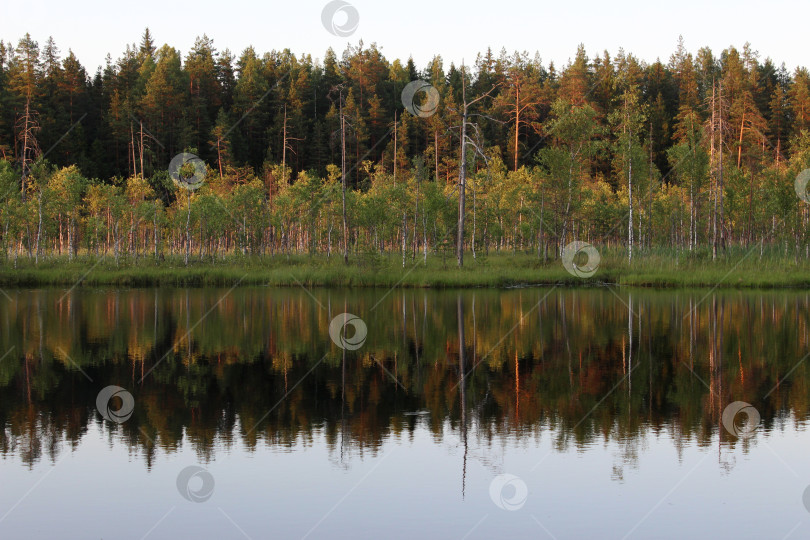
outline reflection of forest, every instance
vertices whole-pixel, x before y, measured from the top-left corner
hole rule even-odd
[[[411,434],[418,422],[429,427],[438,440],[449,430],[466,439],[468,426],[476,425],[476,435],[484,445],[504,436],[531,437],[541,430],[553,432],[560,450],[606,438],[627,443],[652,432],[668,432],[677,440],[710,444],[724,406],[735,399],[751,402],[761,413],[765,429],[791,413],[803,420],[808,412],[808,371],[806,363],[796,364],[808,351],[808,295],[795,293],[712,293],[701,302],[706,293],[543,289],[456,292],[315,290],[312,298],[302,290],[238,289],[221,298],[228,291],[192,290],[74,291],[60,301],[64,291],[17,291],[0,305],[0,354],[8,352],[0,363],[0,449],[31,465],[44,455],[55,456],[64,440],[74,445],[94,421],[101,421],[94,404],[100,389],[113,383],[126,388],[135,396],[135,413],[117,430],[150,461],[157,447],[171,452],[185,437],[204,456],[238,438],[250,448],[260,444],[289,445],[323,434],[333,450],[345,445],[374,450],[388,434]],[[345,311],[360,315],[369,327],[365,347],[345,355],[328,338],[330,318]]]

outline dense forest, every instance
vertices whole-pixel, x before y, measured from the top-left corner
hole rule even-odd
[[[797,175],[810,166],[810,71],[778,66],[749,47],[690,53],[681,39],[669,61],[645,62],[623,51],[589,57],[582,45],[566,66],[545,65],[538,55],[485,51],[471,66],[444,65],[440,55],[420,70],[413,61],[387,60],[375,45],[349,45],[340,57],[330,48],[321,60],[283,50],[262,54],[248,47],[238,57],[203,35],[185,55],[167,44],[159,48],[147,28],[139,43],[91,74],[70,50],[65,55],[51,38],[41,46],[28,34],[16,44],[0,41],[0,234],[7,261],[82,254],[96,256],[213,259],[229,254],[321,253],[326,255],[395,252],[412,259],[438,252],[531,251],[543,259],[554,258],[573,239],[627,250],[628,257],[662,247],[717,258],[730,246],[767,246],[795,257],[808,255],[806,195],[795,187]],[[205,177],[198,190],[184,189],[188,166],[170,175],[169,164],[180,153],[193,154]],[[426,81],[412,105],[402,98],[407,84]]]

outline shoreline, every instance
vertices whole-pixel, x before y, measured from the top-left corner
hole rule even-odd
[[[338,257],[327,258],[318,256],[233,257],[216,261],[192,261],[187,267],[179,260],[166,260],[156,264],[154,260],[122,261],[117,267],[113,258],[83,257],[72,262],[57,258],[40,261],[39,266],[28,260],[20,260],[16,270],[11,261],[0,265],[0,288],[105,286],[124,287],[229,287],[238,286],[388,288],[481,288],[504,289],[545,286],[580,287],[630,287],[656,289],[701,288],[738,289],[810,289],[810,263],[783,259],[753,260],[744,265],[732,258],[716,262],[676,260],[670,257],[641,257],[631,264],[617,257],[607,257],[592,278],[582,278],[569,274],[557,259],[544,262],[531,255],[496,254],[488,257],[469,258],[463,269],[456,268],[454,259],[441,260],[429,258],[426,267],[418,256],[415,263],[409,257],[403,270],[401,257],[387,256],[367,258],[355,257],[345,266]]]

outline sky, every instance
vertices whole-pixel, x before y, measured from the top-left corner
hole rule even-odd
[[[64,56],[70,48],[92,75],[110,53],[114,61],[121,56],[127,44],[138,43],[145,28],[149,27],[158,46],[167,43],[186,55],[198,35],[207,34],[218,50],[230,49],[236,55],[251,44],[260,53],[288,48],[297,55],[306,53],[321,59],[329,46],[339,54],[349,45],[376,43],[388,60],[414,58],[418,68],[424,68],[433,56],[442,55],[445,65],[475,62],[476,55],[490,47],[497,55],[503,47],[510,53],[517,51],[538,52],[545,64],[552,60],[560,68],[573,57],[579,43],[584,44],[590,58],[607,50],[613,55],[621,48],[646,62],[668,61],[682,35],[688,50],[694,53],[703,46],[710,46],[716,55],[731,45],[740,48],[748,41],[763,61],[768,56],[779,66],[783,61],[791,72],[796,66],[810,66],[809,1],[776,0],[766,3],[743,0],[731,1],[683,0],[676,2],[655,2],[635,0],[594,1],[480,0],[411,0],[405,1],[349,0],[360,18],[355,32],[345,37],[331,34],[321,20],[327,0],[311,0],[251,2],[245,0],[181,2],[146,0],[121,5],[95,0],[7,2],[0,15],[0,39],[16,43],[27,31],[41,45],[52,35]],[[338,26],[346,21],[345,11],[335,15]]]

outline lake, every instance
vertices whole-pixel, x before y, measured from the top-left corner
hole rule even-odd
[[[655,291],[617,288],[569,289],[547,287],[505,290],[432,291],[238,288],[234,289],[56,289],[7,291],[0,299],[0,538],[126,539],[543,538],[798,538],[810,535],[810,435],[807,428],[810,409],[810,294],[803,292]]]

